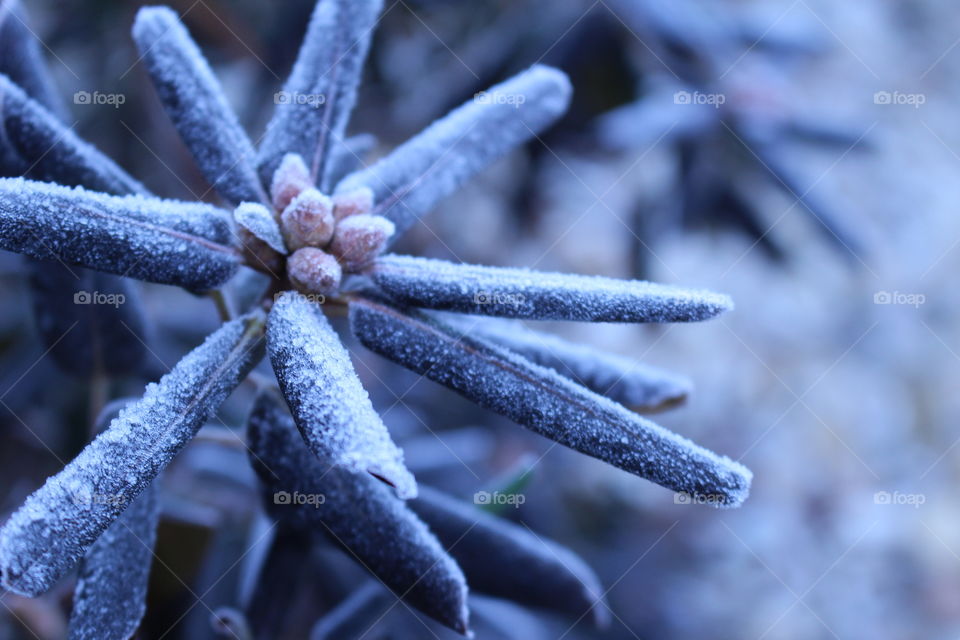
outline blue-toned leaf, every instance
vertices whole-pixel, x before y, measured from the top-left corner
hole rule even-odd
[[[297,435],[293,421],[279,397],[269,391],[259,394],[250,416],[248,436],[253,464],[268,490],[268,507],[274,517],[313,534],[326,535],[406,602],[461,633],[467,630],[467,587],[460,569],[428,529],[389,488],[366,473],[353,472],[315,457]]]
[[[522,527],[428,487],[421,487],[420,496],[408,504],[448,549],[463,571],[472,590],[478,592],[510,600],[526,606],[545,608],[576,618],[589,612],[593,614],[595,623],[602,626],[606,621],[606,611],[598,578],[580,557],[569,550]]]
[[[357,299],[350,304],[351,329],[365,346],[415,372],[457,391],[482,406],[502,414],[544,436],[675,491],[690,494],[696,501],[727,507],[739,506],[747,497],[752,474],[739,463],[713,453],[546,368],[534,364],[515,354],[475,337],[467,335],[415,311],[405,312],[376,301]]]
[[[278,253],[286,254],[287,252],[280,228],[273,214],[265,206],[258,203],[244,202],[234,210],[234,217],[237,223]]]
[[[372,406],[368,395],[353,369],[349,355],[318,306],[301,295],[290,292],[276,300],[269,317],[267,335],[270,358],[281,388],[302,435],[317,456],[352,471],[370,473],[393,485],[401,498],[408,498],[416,496],[416,482],[404,465],[402,452],[392,441],[386,427]]]
[[[253,202],[268,202],[254,165],[256,155],[253,146],[240,125],[211,69],[175,13],[167,7],[144,7],[138,12],[133,29],[134,38],[164,107],[208,182],[230,203]]]
[[[62,124],[56,116],[26,94],[7,77],[0,75],[0,118],[2,122],[0,141],[4,155],[17,158],[19,167],[7,174],[23,175],[39,180],[56,182],[70,186],[80,186],[113,194],[145,193],[144,188],[111,160]]]
[[[305,160],[316,185],[325,193],[329,191],[334,158],[331,151],[344,134],[356,98],[356,94],[374,25],[382,6],[382,0],[319,0],[315,8],[294,67],[282,90],[276,94],[276,107],[259,150],[259,165],[263,184],[270,184],[273,173],[283,156],[288,153],[297,153]]]
[[[635,411],[652,411],[664,409],[683,402],[692,390],[692,382],[685,377],[620,356],[568,341],[553,335],[531,330],[516,322],[483,320],[451,316],[442,319],[467,328],[472,333],[506,348],[537,364],[547,367],[601,395],[605,396]]]
[[[373,281],[394,300],[412,306],[480,315],[547,320],[567,320],[597,322],[684,322],[706,320],[732,308],[732,301],[726,295],[641,281],[620,280],[602,277],[540,272],[525,269],[456,264],[440,260],[388,254],[379,258],[368,271]]]
[[[395,223],[398,237],[440,200],[453,192],[474,175],[544,129],[566,110],[571,94],[570,83],[562,71],[538,65],[482,93],[436,122],[373,165],[347,176],[336,187],[337,193],[368,186],[375,195],[374,213],[385,216]]]
[[[111,424],[58,473],[50,478],[9,518],[0,531],[0,578],[5,588],[29,596],[35,596],[46,591],[67,571],[75,565],[97,539],[144,490],[196,433],[262,356],[263,314],[258,312],[227,323],[191,352],[157,383],[148,385],[142,399],[126,407]]]
[[[159,517],[158,490],[152,482],[144,490],[90,548],[80,565],[79,576],[75,590],[69,626],[69,639],[74,640],[127,640],[134,635],[146,610],[145,602]]]
[[[130,280],[75,267],[71,269],[56,261],[37,261],[30,264],[30,286],[37,329],[48,348],[48,352],[65,371],[77,375],[89,376],[98,373],[125,375],[137,371],[146,356],[147,323],[139,293]]]
[[[239,253],[228,245],[232,233],[229,219],[224,211],[208,205],[157,199],[140,196],[111,196],[82,189],[17,179],[0,179],[0,248],[47,260],[54,259],[107,272],[159,283],[173,284],[196,290],[216,287],[227,280],[239,264]]]
[[[8,77],[28,94],[56,116],[62,119],[66,113],[65,107],[57,92],[42,55],[39,42],[28,25],[26,13],[20,0],[4,0],[0,6],[0,73]]]

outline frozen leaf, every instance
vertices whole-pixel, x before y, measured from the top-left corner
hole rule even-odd
[[[725,507],[739,506],[747,497],[752,474],[743,466],[725,457],[712,453],[615,403],[584,388],[550,370],[478,338],[466,335],[414,311],[404,313],[385,304],[367,300],[354,300],[350,307],[351,328],[365,346],[413,371],[457,391],[482,406],[502,414],[544,436],[675,491],[690,494],[697,501]]]
[[[275,95],[275,112],[268,126],[259,150],[259,165],[263,181],[268,184],[281,158],[288,153],[297,153],[305,160],[314,183],[325,193],[329,192],[331,172],[336,163],[331,151],[343,137],[354,103],[373,28],[382,6],[382,0],[319,0],[313,12],[300,50],[292,71],[282,90]]]
[[[607,622],[598,578],[579,556],[559,545],[536,535],[529,530],[430,488],[422,486],[420,496],[408,504],[448,549],[463,571],[472,590],[489,595],[510,600],[526,606],[546,608],[574,617],[591,612],[597,625]]]
[[[635,411],[659,410],[683,402],[692,390],[692,383],[685,377],[634,361],[619,355],[602,351],[568,341],[556,336],[531,330],[516,322],[483,320],[451,316],[442,320],[470,328],[470,332],[519,354],[537,364],[547,367],[572,380]]]
[[[85,554],[90,546],[118,517],[186,444],[262,356],[263,316],[258,312],[227,323],[190,353],[157,383],[148,385],[142,399],[124,409],[112,423],[57,474],[51,477],[9,518],[0,531],[0,577],[5,588],[26,595],[35,596],[46,591]]]
[[[395,223],[399,236],[440,200],[453,192],[474,175],[544,129],[566,110],[571,92],[569,81],[561,71],[544,66],[537,65],[475,97],[400,146],[389,155],[371,166],[349,175],[337,185],[336,192],[347,191],[366,186],[373,190],[376,204],[373,213],[385,216]]]
[[[175,13],[167,7],[144,7],[138,12],[133,29],[133,36],[163,105],[208,182],[229,202],[236,205],[242,202],[268,202],[254,165],[256,155],[251,143],[239,123],[211,69]]]
[[[258,203],[246,202],[239,205],[234,212],[234,217],[237,223],[248,231],[254,236],[265,243],[271,248],[281,254],[287,253],[282,234],[274,216],[266,207]]]
[[[281,388],[303,437],[317,456],[352,471],[367,471],[395,487],[399,497],[409,498],[416,496],[416,482],[404,465],[402,452],[392,441],[386,427],[372,406],[368,395],[353,369],[349,355],[319,307],[297,293],[286,293],[274,304],[269,317],[267,335],[270,358]]]
[[[276,394],[262,392],[255,401],[249,424],[249,438],[252,462],[268,489],[268,506],[274,516],[307,532],[325,534],[372,573],[399,597],[439,621],[462,633],[467,630],[466,584],[459,568],[428,529],[389,488],[366,473],[352,471],[313,456],[296,433],[293,421]]]
[[[446,261],[408,256],[388,255],[378,258],[369,271],[373,281],[393,299],[407,305],[481,315],[547,320],[567,320],[597,322],[683,322],[706,320],[732,308],[732,301],[726,295],[641,281],[620,280],[602,277],[540,272],[518,268],[506,268],[450,263]]]
[[[142,196],[111,196],[82,189],[17,179],[0,179],[0,248],[42,259],[53,259],[139,279],[200,290],[217,286],[227,280],[239,264],[238,252],[228,245],[231,234],[230,222],[223,211],[209,205],[156,199]]]
[[[16,175],[25,173],[28,177],[39,180],[56,182],[70,186],[80,186],[113,194],[144,193],[144,188],[111,160],[62,124],[55,115],[28,96],[5,76],[0,76],[0,118],[2,122],[0,141],[4,155],[17,158],[19,165]]]
[[[58,95],[43,58],[39,42],[28,26],[26,13],[20,0],[4,0],[0,6],[0,72],[8,77],[29,95],[58,117],[62,118],[67,111]]]
[[[42,261],[30,264],[30,283],[37,329],[58,365],[71,374],[88,376],[98,373],[121,375],[137,372],[146,354],[146,321],[138,291],[129,280],[96,272],[78,269],[72,270],[57,262]]]
[[[158,490],[151,482],[144,490],[90,548],[81,564],[73,601],[73,608],[70,618],[70,640],[126,640],[133,637],[145,612],[145,602],[159,517]]]

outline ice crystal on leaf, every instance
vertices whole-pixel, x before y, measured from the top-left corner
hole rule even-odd
[[[215,76],[174,12],[161,7],[140,10],[133,34],[161,101],[206,179],[224,199],[224,206],[157,199],[109,159],[65,128],[32,38],[0,11],[0,46],[15,53],[0,63],[0,92],[0,167],[9,178],[0,179],[0,248],[51,261],[212,294],[226,323],[125,409],[86,448],[34,493],[0,528],[0,577],[5,588],[31,596],[43,593],[83,558],[71,624],[77,635],[127,636],[140,618],[148,559],[124,531],[149,539],[155,526],[154,480],[268,351],[276,380],[257,375],[260,391],[248,427],[252,459],[265,493],[296,491],[326,497],[315,505],[264,503],[281,532],[328,534],[407,602],[462,633],[467,633],[467,587],[532,606],[583,612],[599,602],[597,579],[577,557],[554,544],[427,489],[417,501],[417,484],[362,385],[326,312],[349,308],[351,329],[365,346],[557,442],[679,492],[708,497],[718,506],[737,506],[748,496],[751,472],[627,410],[657,408],[684,398],[690,387],[683,379],[549,337],[466,320],[447,325],[438,311],[517,318],[613,322],[681,322],[706,320],[733,306],[725,295],[649,283],[469,265],[382,253],[386,247],[464,182],[545,129],[566,110],[572,90],[564,73],[539,64],[481,93],[367,168],[359,165],[357,154],[373,144],[369,135],[344,138],[381,1],[319,0],[261,145],[256,151],[230,108]],[[58,281],[49,279],[39,285],[46,326],[64,326],[50,291]],[[121,581],[130,585],[132,602],[116,602]],[[286,533],[278,535],[273,550],[289,551]],[[505,557],[510,569],[504,573],[492,556]],[[94,318],[100,332],[111,324]],[[132,368],[121,362],[107,371]]]

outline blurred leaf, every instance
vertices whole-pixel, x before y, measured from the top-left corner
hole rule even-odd
[[[529,530],[427,487],[422,487],[420,497],[410,502],[410,508],[421,517],[443,544],[448,545],[451,554],[463,570],[471,589],[493,596],[508,599],[523,605],[549,609],[574,618],[592,613],[595,625],[606,624],[607,618],[598,578],[580,557],[563,547],[536,535]]]

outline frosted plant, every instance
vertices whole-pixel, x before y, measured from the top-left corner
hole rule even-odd
[[[328,535],[404,601],[459,632],[468,633],[467,588],[533,606],[602,617],[597,579],[577,556],[524,530],[430,490],[421,491],[352,367],[351,360],[326,314],[347,311],[352,333],[368,348],[555,441],[671,489],[724,508],[738,506],[747,496],[752,474],[738,463],[700,447],[629,410],[671,404],[687,394],[688,384],[680,378],[529,331],[514,331],[506,318],[612,322],[688,322],[711,318],[733,306],[724,295],[651,283],[460,264],[384,253],[397,237],[472,176],[542,130],[564,112],[572,89],[563,73],[536,65],[460,107],[371,166],[356,168],[350,156],[366,142],[344,137],[379,1],[320,0],[314,11],[298,58],[259,150],[241,129],[209,67],[172,10],[146,7],[138,13],[132,33],[164,105],[203,173],[223,199],[224,206],[156,199],[101,154],[65,130],[50,110],[4,79],[5,156],[27,166],[52,153],[67,185],[52,175],[0,179],[0,247],[30,256],[216,295],[224,324],[137,399],[105,418],[103,428],[81,453],[29,497],[0,530],[0,574],[4,588],[32,597],[42,593],[82,562],[71,626],[75,637],[126,637],[139,623],[148,559],[133,539],[149,546],[156,523],[155,480],[267,353],[277,381],[261,380],[246,429],[251,461],[262,482],[267,510],[278,524],[278,537]],[[244,283],[251,271],[265,275],[270,284],[253,295]],[[313,505],[275,499],[290,494],[326,497]],[[218,624],[243,626],[232,611],[224,611]],[[490,557],[504,557],[508,566],[491,572]],[[127,587],[135,602],[116,595]]]

